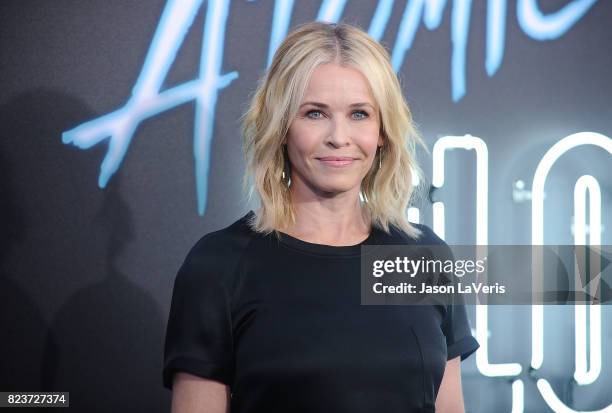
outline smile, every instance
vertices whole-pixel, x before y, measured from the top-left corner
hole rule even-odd
[[[334,167],[345,167],[353,164],[356,160],[353,158],[336,158],[331,157],[327,158],[318,158],[316,159],[324,165]]]

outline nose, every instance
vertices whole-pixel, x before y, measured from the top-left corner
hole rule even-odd
[[[346,146],[350,143],[350,128],[346,121],[342,119],[337,118],[331,122],[330,130],[326,142],[327,143],[335,147],[339,147]]]

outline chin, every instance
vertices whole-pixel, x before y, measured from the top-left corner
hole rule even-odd
[[[324,192],[333,193],[346,192],[360,186],[360,182],[351,180],[339,180],[327,179],[323,178],[321,182],[317,182],[315,186],[321,191]]]

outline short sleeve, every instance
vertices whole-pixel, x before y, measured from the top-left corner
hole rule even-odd
[[[461,355],[462,362],[464,360],[477,350],[480,346],[476,339],[472,336],[471,329],[467,313],[464,296],[458,293],[452,294],[450,302],[442,307],[445,311],[441,324],[441,328],[446,338],[447,350],[447,361]],[[436,252],[441,253],[445,258],[454,259],[454,255],[448,244],[435,234],[430,227],[420,224],[415,224],[422,232],[421,243],[424,245],[436,245],[446,247]]]
[[[446,313],[441,325],[443,333],[446,337],[447,349],[447,361],[461,355],[461,361],[463,361],[478,349],[480,345],[472,335],[466,307],[460,295],[456,295],[453,302],[446,306]]]
[[[215,261],[204,237],[191,249],[179,270],[175,279],[165,341],[164,355],[163,386],[171,390],[174,372],[180,371],[211,379],[230,385],[233,375],[233,348],[230,301],[228,293],[213,263]]]

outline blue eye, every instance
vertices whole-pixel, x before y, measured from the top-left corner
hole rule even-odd
[[[354,113],[365,115],[362,117],[357,118],[359,119],[364,119],[368,117],[369,116],[367,112],[363,111],[356,111],[352,113],[356,114]]]
[[[321,117],[319,116],[314,117],[310,114],[319,113],[317,114],[322,114],[322,112],[318,110],[311,110],[306,113],[306,117],[310,118],[311,119],[318,119]],[[358,110],[360,111],[354,111],[353,114],[358,114],[363,115],[354,119],[360,120],[369,117],[368,113],[364,111]]]
[[[320,117],[314,117],[314,118],[309,115],[313,113],[319,113],[320,115],[321,111],[317,110],[311,110],[306,113],[306,116],[310,118],[311,119],[317,119]]]

